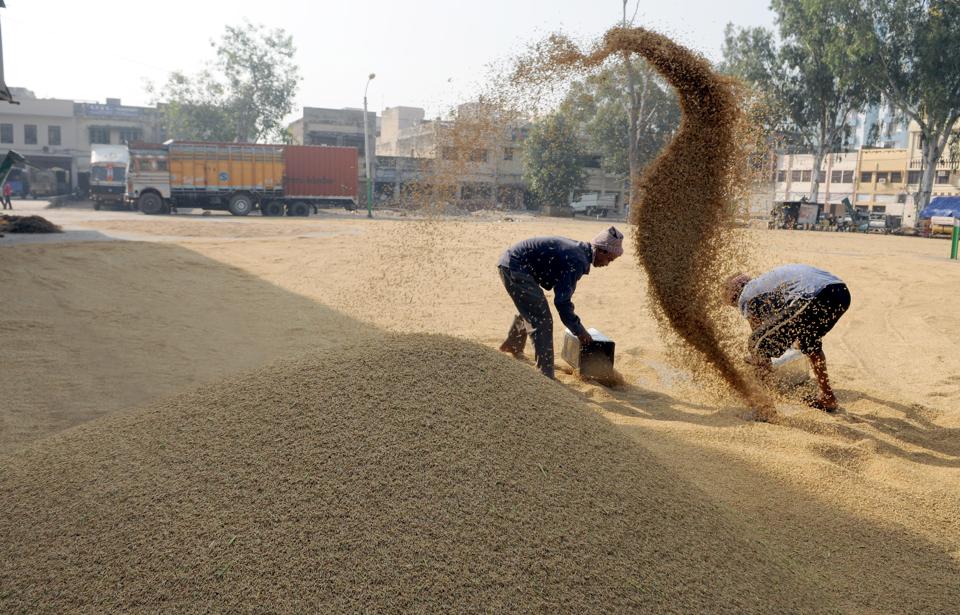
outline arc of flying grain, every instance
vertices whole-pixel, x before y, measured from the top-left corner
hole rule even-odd
[[[629,52],[641,55],[677,92],[683,116],[677,134],[639,179],[633,178],[632,214],[638,259],[648,275],[650,291],[670,325],[685,342],[703,356],[741,397],[757,410],[769,410],[770,405],[722,348],[720,331],[710,312],[718,306],[716,281],[722,274],[718,265],[722,256],[722,234],[733,216],[732,191],[738,160],[737,128],[741,113],[735,98],[734,81],[714,73],[706,60],[659,33],[640,28],[609,30],[599,48],[580,59],[584,65],[597,65],[614,53]]]

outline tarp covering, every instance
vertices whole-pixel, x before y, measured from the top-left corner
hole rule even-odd
[[[920,215],[920,219],[928,219],[934,217],[947,217],[960,218],[960,196],[953,196],[949,197],[937,197],[931,200],[928,206],[921,211]]]

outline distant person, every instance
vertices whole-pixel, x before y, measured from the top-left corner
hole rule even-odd
[[[3,188],[3,196],[2,201],[4,210],[8,209],[12,210],[12,203],[11,198],[13,191],[11,184],[9,182],[5,182]]]
[[[749,339],[749,352],[748,361],[762,370],[771,370],[771,359],[779,357],[795,342],[800,351],[809,358],[818,383],[819,395],[808,402],[811,406],[830,412],[838,410],[838,403],[829,382],[825,357],[822,347],[822,337],[830,331],[849,307],[851,299],[849,291],[844,282],[830,273],[804,264],[791,264],[775,268],[753,279],[743,273],[732,276],[726,283],[727,303],[738,308],[754,330]]]
[[[543,289],[553,290],[555,306],[562,322],[584,344],[592,343],[592,338],[575,313],[572,299],[578,280],[589,272],[591,266],[604,267],[623,254],[623,234],[613,226],[598,235],[589,243],[558,237],[536,237],[519,242],[506,250],[498,262],[499,274],[505,288],[512,299],[519,313],[514,319],[506,340],[500,347],[501,351],[520,357],[525,347],[528,329],[533,339],[537,366],[547,378],[554,378],[553,320]]]

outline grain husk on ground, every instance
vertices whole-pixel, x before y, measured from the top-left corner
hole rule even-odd
[[[394,334],[332,352],[290,360],[135,411],[116,414],[58,434],[4,458],[0,482],[0,611],[37,613],[158,611],[329,612],[476,612],[792,612],[830,610],[811,588],[823,580],[805,575],[750,536],[743,524],[671,474],[639,445],[626,438],[575,395],[493,350],[449,337]]]

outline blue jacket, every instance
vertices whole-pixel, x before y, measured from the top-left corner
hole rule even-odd
[[[586,331],[574,310],[572,299],[578,280],[589,273],[593,257],[593,250],[591,244],[558,237],[535,237],[518,242],[506,250],[500,259],[498,265],[514,271],[529,274],[544,289],[554,291],[554,302],[562,323],[575,334],[579,335]]]

